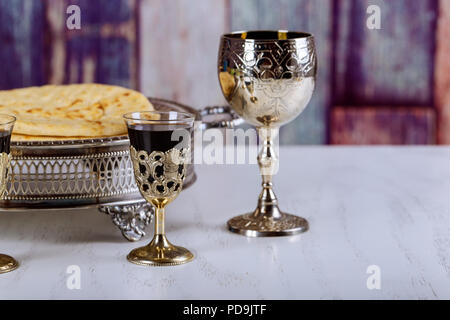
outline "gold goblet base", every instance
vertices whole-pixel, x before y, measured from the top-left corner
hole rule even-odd
[[[19,264],[15,259],[10,256],[2,254],[0,254],[0,274],[10,272],[18,268]]]
[[[231,219],[227,222],[228,228],[231,232],[237,233],[249,237],[259,237],[282,236],[288,236],[303,233],[309,229],[309,225],[306,219],[293,215],[279,212],[279,217],[276,218],[272,216],[263,215],[259,215],[257,210],[257,212],[237,216]]]
[[[172,245],[167,239],[165,235],[157,234],[148,245],[134,249],[127,256],[128,261],[138,265],[153,266],[170,266],[183,264],[193,260],[194,256],[190,251],[182,247]]]

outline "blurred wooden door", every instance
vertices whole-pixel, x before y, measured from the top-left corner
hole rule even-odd
[[[218,85],[216,71],[217,48],[220,34],[234,30],[251,29],[292,29],[312,32],[316,38],[319,61],[317,85],[313,98],[305,112],[294,121],[281,129],[281,141],[285,144],[415,144],[450,143],[450,0],[213,0],[0,0],[0,57],[1,65],[0,90],[49,83],[97,82],[115,84],[138,89],[147,95],[177,100],[199,108],[209,104],[225,104]],[[82,29],[69,31],[66,26],[66,8],[74,3],[81,8]],[[381,29],[369,29],[366,23],[371,14],[366,11],[370,5],[379,6],[381,15]]]
[[[63,83],[94,82],[115,84],[135,88],[139,87],[138,62],[138,35],[137,20],[138,0],[0,0],[0,60],[2,64],[2,77],[0,77],[0,89],[6,89],[50,83],[55,84]],[[78,5],[81,9],[82,28],[78,30],[69,30],[66,26],[66,21],[69,16],[66,12],[69,5]]]
[[[433,0],[419,1],[397,0],[393,1],[373,0],[344,0],[335,2],[335,16],[336,22],[334,50],[334,101],[330,116],[330,142],[336,144],[431,144],[436,142],[436,111],[434,107],[434,74],[436,23],[438,12],[438,2]],[[366,22],[370,15],[366,9],[375,4],[380,10],[380,29],[369,29]]]

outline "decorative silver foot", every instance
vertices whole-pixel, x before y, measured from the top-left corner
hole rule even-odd
[[[264,143],[262,148],[258,156],[258,162],[262,177],[262,190],[259,196],[257,207],[253,213],[241,215],[233,218],[228,221],[228,229],[232,232],[241,234],[250,237],[286,236],[293,235],[305,232],[309,229],[309,225],[306,219],[293,215],[282,212],[278,206],[278,201],[273,189],[272,177],[276,172],[278,168],[278,156],[273,144],[273,137],[278,136],[278,128],[265,128],[259,128],[259,133]]]
[[[144,229],[152,220],[154,210],[152,206],[146,202],[123,205],[104,205],[99,207],[99,211],[110,215],[114,224],[121,230],[123,236],[130,241],[139,241],[145,234]]]

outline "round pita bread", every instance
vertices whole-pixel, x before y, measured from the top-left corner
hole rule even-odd
[[[14,127],[14,134],[23,135],[22,140],[31,140],[30,136],[63,137],[74,138],[114,136],[126,134],[127,130],[122,115],[129,112],[138,111],[151,111],[155,109],[145,96],[136,91],[117,86],[97,84],[75,84],[71,85],[50,85],[11,90],[0,91],[0,113],[11,114],[17,116],[17,121]]]

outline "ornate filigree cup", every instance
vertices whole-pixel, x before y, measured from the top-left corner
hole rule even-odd
[[[278,157],[274,144],[274,140],[278,135],[279,127],[295,119],[305,108],[310,100],[314,90],[316,73],[316,54],[313,36],[309,33],[281,31],[249,31],[226,34],[221,37],[218,60],[218,70],[220,83],[223,94],[234,110],[245,120],[257,128],[263,145],[258,157],[262,178],[262,191],[259,197],[257,207],[254,212],[235,217],[228,221],[228,227],[230,231],[249,236],[277,236],[297,234],[308,230],[308,223],[305,219],[280,211],[277,200],[272,187],[272,178],[278,169]]]
[[[7,191],[6,189],[8,177],[8,175],[10,168],[10,142],[12,130],[16,119],[15,117],[10,115],[0,114],[0,197],[3,199]],[[8,255],[0,254],[0,273],[4,273],[12,271],[16,269],[19,265],[15,259]]]
[[[141,265],[164,266],[181,264],[193,260],[193,254],[188,250],[182,247],[172,245],[166,238],[164,226],[165,207],[176,198],[181,191],[186,174],[186,167],[190,160],[191,133],[194,120],[193,115],[176,112],[139,112],[123,115],[127,124],[130,141],[130,152],[136,183],[143,198],[155,207],[155,233],[151,242],[146,246],[132,250],[127,257],[130,262]]]

